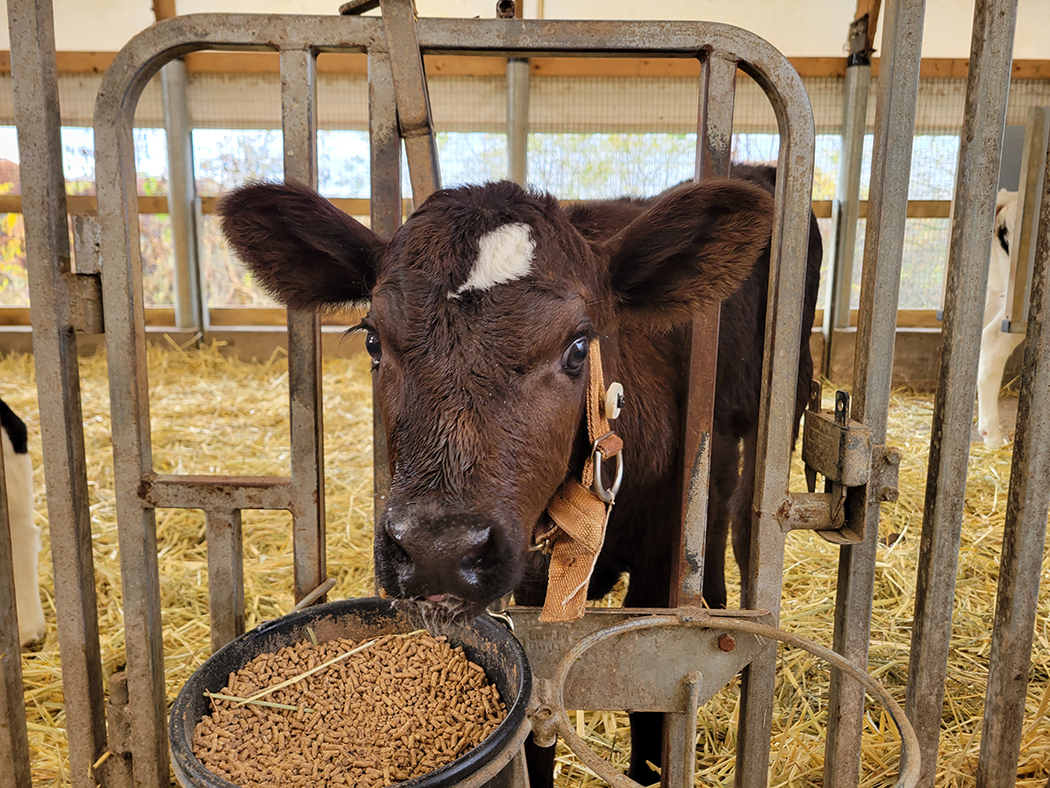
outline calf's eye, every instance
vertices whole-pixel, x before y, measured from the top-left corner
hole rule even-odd
[[[588,356],[589,344],[589,338],[585,336],[580,336],[573,340],[563,353],[561,361],[563,371],[567,374],[573,377],[577,377],[581,372]]]
[[[381,356],[381,345],[378,335],[373,331],[369,329],[366,334],[365,345],[367,351],[371,357],[373,368],[377,367]]]

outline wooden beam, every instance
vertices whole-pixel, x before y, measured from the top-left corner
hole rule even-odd
[[[535,76],[544,77],[574,77],[578,76],[597,77],[682,77],[699,78],[700,64],[698,60],[691,58],[586,58],[552,57],[550,58],[530,58],[530,73]]]
[[[907,212],[907,218],[950,218],[951,201],[945,200],[909,200]],[[813,214],[819,219],[832,218],[832,200],[813,200],[812,205]],[[868,204],[865,199],[859,202],[859,218],[866,218]]]
[[[918,328],[927,329],[938,329],[942,326],[936,315],[936,309],[898,309],[897,314],[896,327],[906,329],[914,329]],[[824,309],[818,308],[815,312],[814,325],[818,327],[822,324]],[[850,316],[850,327],[856,327],[858,319],[858,310],[852,309]]]
[[[698,61],[690,58],[557,58],[530,58],[531,73],[535,76],[588,77],[695,77],[699,71]],[[196,73],[279,73],[279,55],[267,52],[199,52],[186,55],[187,70]],[[505,74],[505,59],[497,56],[460,56],[428,55],[423,59],[429,76],[491,76]],[[112,52],[67,51],[57,53],[57,68],[60,73],[103,73],[116,55]],[[845,59],[841,57],[800,57],[788,58],[800,75],[807,78],[842,77],[845,71]],[[318,72],[325,73],[366,76],[366,55],[357,53],[321,54],[318,60]],[[921,61],[920,74],[922,79],[966,79],[969,61],[964,58],[926,58]],[[1050,80],[1050,60],[1013,60],[1012,75],[1015,79]],[[0,73],[10,73],[10,52],[0,50]],[[872,76],[877,76],[879,59],[872,58]]]
[[[945,200],[910,200],[908,204],[907,218],[950,218],[951,201]],[[369,216],[370,204],[368,198],[331,198],[330,202],[350,216]],[[97,213],[97,201],[93,195],[71,195],[67,197],[67,210],[72,215],[87,215]],[[149,196],[139,195],[138,200],[139,213],[143,215],[154,214],[164,214],[168,212],[166,196]],[[22,209],[21,197],[17,195],[0,195],[0,213],[20,213]],[[816,218],[830,218],[832,213],[832,200],[813,200],[812,209]],[[201,212],[205,215],[216,214],[219,197],[207,196],[201,198]],[[860,201],[859,217],[866,218],[867,201]],[[403,208],[406,214],[411,212],[411,202],[405,199]]]
[[[229,307],[209,307],[209,325],[214,328],[225,327],[278,327],[286,325],[286,310],[279,306],[227,306]],[[941,324],[936,317],[936,309],[902,309],[897,312],[897,326],[901,328],[940,328]],[[0,326],[30,326],[30,311],[28,307],[0,307]],[[145,325],[150,326],[174,326],[174,309],[169,307],[149,307],[145,310]],[[324,314],[322,318],[323,325],[344,326],[353,322],[346,312]],[[815,324],[820,326],[823,310],[817,308]],[[851,325],[856,325],[858,310],[851,310]]]
[[[908,218],[950,218],[951,201],[946,200],[910,200],[907,212]],[[370,204],[368,198],[331,198],[330,202],[350,216],[369,216]],[[96,197],[89,195],[71,195],[67,197],[68,212],[72,215],[84,215],[97,213]],[[147,196],[139,195],[138,200],[139,213],[143,215],[154,214],[164,214],[168,212],[166,196]],[[0,213],[20,213],[22,208],[20,195],[0,195]],[[813,200],[812,209],[816,218],[830,218],[832,213],[832,200]],[[205,215],[216,214],[219,197],[201,197],[201,212]],[[867,201],[860,201],[860,218],[866,218]],[[403,206],[407,215],[411,210],[410,201],[405,200]]]

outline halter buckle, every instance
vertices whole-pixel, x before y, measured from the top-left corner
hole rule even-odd
[[[592,488],[596,496],[606,504],[612,505],[621,485],[623,474],[623,467],[622,448],[613,455],[616,460],[614,479],[610,488],[606,489],[604,485],[602,473],[603,451],[600,444],[615,433],[610,431],[594,442],[592,450],[593,479]]]

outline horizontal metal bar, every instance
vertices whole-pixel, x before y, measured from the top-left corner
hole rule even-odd
[[[841,523],[837,524],[832,521],[831,512],[831,495],[827,493],[790,493],[787,499],[777,510],[777,518],[783,531],[796,530],[809,530],[822,531],[833,530],[841,527]]]
[[[674,712],[682,710],[681,679],[703,665],[704,677],[698,700],[704,704],[759,652],[764,645],[759,639],[749,637],[725,639],[718,628],[677,627],[663,630],[640,631],[589,649],[569,675],[565,687],[565,698],[568,708]],[[582,638],[628,620],[651,615],[667,615],[667,609],[592,609],[580,620],[555,624],[539,623],[540,608],[511,606],[508,611],[514,623],[515,634],[525,647],[533,674],[538,679],[551,679],[563,656]],[[766,611],[704,611],[721,617],[742,617],[770,623]],[[602,675],[600,683],[593,680],[595,675]]]
[[[285,510],[292,511],[291,480],[287,477],[237,476],[191,476],[159,475],[142,481],[139,490],[139,497],[146,506],[153,508],[188,508],[219,512],[252,509]]]

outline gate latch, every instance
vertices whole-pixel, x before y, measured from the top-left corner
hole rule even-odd
[[[897,449],[874,444],[869,426],[849,418],[849,394],[837,391],[834,413],[821,413],[821,384],[813,381],[809,405],[805,413],[802,454],[809,494],[792,494],[778,514],[784,530],[816,530],[827,540],[838,545],[863,542],[866,517],[858,515],[847,524],[846,509],[847,490],[867,485],[881,502],[897,500],[898,471],[901,455]],[[815,493],[818,473],[824,478],[824,493]]]

